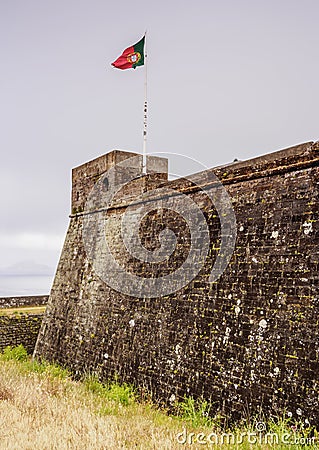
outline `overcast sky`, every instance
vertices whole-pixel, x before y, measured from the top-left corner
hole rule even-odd
[[[185,1],[163,0],[159,1],[35,0],[0,0],[1,70],[0,74],[1,156],[0,176],[1,200],[0,243],[1,255],[0,268],[25,260],[56,266],[69,220],[71,168],[114,149],[140,152],[142,148],[143,98],[144,67],[123,71],[114,69],[110,65],[125,48],[137,42],[148,29],[148,72],[149,102],[148,151],[153,152],[176,152],[198,160],[208,167],[230,162],[235,158],[246,159],[303,142],[319,138],[318,104],[319,56],[318,0],[217,1],[211,0]],[[170,167],[171,172],[180,172],[182,168]]]

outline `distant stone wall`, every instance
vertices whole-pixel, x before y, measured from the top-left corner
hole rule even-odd
[[[40,296],[26,296],[4,297],[0,297],[0,309],[3,308],[24,307],[22,306],[39,306],[46,305],[48,302],[49,296],[47,295],[42,295]]]
[[[5,347],[10,346],[14,347],[21,344],[25,347],[29,354],[33,353],[43,316],[43,314],[17,314],[15,315],[0,315],[0,350],[2,352]]]
[[[19,313],[19,307],[43,306],[47,304],[49,296],[17,296],[15,297],[0,297],[0,351],[2,351],[5,347],[10,346],[14,347],[21,344],[25,347],[29,354],[33,353],[43,317],[43,313],[39,314]],[[7,308],[17,308],[16,312],[8,314],[4,311]]]
[[[209,228],[210,249],[202,270],[188,285],[176,292],[165,296],[138,298],[121,293],[111,288],[96,275],[84,249],[82,235],[85,213],[85,197],[102,172],[93,173],[99,162],[90,165],[92,172],[82,169],[90,176],[86,182],[79,169],[73,172],[74,189],[72,216],[34,356],[58,362],[79,373],[94,369],[104,380],[115,374],[122,380],[149,391],[157,401],[169,406],[185,395],[202,396],[212,403],[212,414],[217,414],[229,421],[252,417],[262,411],[265,416],[280,415],[285,411],[295,417],[319,426],[319,144],[311,142],[258,158],[203,172],[198,175],[196,189],[183,179],[165,183],[177,192],[172,202],[178,203],[180,194],[186,195],[200,206]],[[191,244],[185,223],[179,215],[155,211],[141,222],[140,239],[150,252],[157,248],[159,233],[168,226],[178,239],[174,253],[169,260],[156,264],[143,263],[127,254],[125,246],[119,243],[121,218],[128,204],[127,197],[104,216],[114,224],[112,237],[114,251],[121,263],[138,276],[153,277],[169,274],[182,264]],[[214,191],[211,173],[216,174],[226,188],[234,207],[237,224],[237,236],[235,248],[227,268],[219,279],[210,284],[209,277],[220,246],[220,222],[217,212],[205,194]],[[141,178],[134,188],[147,189],[147,182]]]

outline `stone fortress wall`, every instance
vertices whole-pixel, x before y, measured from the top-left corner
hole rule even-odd
[[[86,201],[96,182],[113,167],[135,155],[140,165],[141,157],[133,153],[114,151],[74,169],[70,223],[34,355],[67,366],[77,373],[94,370],[103,380],[116,374],[120,381],[128,382],[151,393],[159,403],[170,405],[185,395],[202,396],[212,402],[212,412],[234,421],[261,412],[268,416],[291,412],[293,417],[303,417],[313,424],[319,421],[318,377],[319,371],[319,295],[318,291],[319,239],[318,215],[319,157],[319,143],[308,142],[297,146],[250,160],[208,170],[194,176],[195,183],[185,178],[167,182],[167,161],[160,158],[152,160],[152,168],[147,175],[138,177],[114,196],[112,205],[101,211],[90,210]],[[188,284],[176,291],[156,296],[147,288],[149,279],[171,276],[183,264],[192,246],[192,237],[182,213],[174,214],[182,195],[199,206],[209,230],[209,249],[199,273]],[[86,219],[100,213],[106,222],[111,224],[107,238],[113,253],[131,280],[131,274],[142,277],[143,296],[127,293],[130,286],[111,287],[102,280],[84,248],[83,229]],[[150,252],[158,251],[160,233],[168,227],[176,236],[175,251],[164,261],[155,263],[142,261],[130,254],[120,238],[120,224],[126,209],[135,201],[136,205],[155,207],[140,222],[139,237],[144,247]],[[216,175],[221,181],[231,200],[236,219],[236,242],[227,267],[218,279],[210,281],[212,268],[220,256],[222,245],[221,225],[223,220],[211,199],[216,189]],[[103,181],[105,190],[125,174],[116,168],[111,178]],[[165,209],[165,196],[159,189],[164,188],[176,191],[169,199],[172,209]],[[149,192],[149,196],[143,204],[141,195]],[[92,236],[97,232],[92,221]],[[158,208],[159,201],[164,205],[162,209]]]

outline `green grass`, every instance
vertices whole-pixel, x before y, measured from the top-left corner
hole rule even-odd
[[[118,403],[124,406],[127,406],[135,402],[135,393],[133,388],[129,385],[125,383],[119,384],[116,382],[101,383],[95,375],[87,375],[83,380],[84,387],[87,391],[91,392],[101,398],[106,400],[110,400]]]
[[[211,405],[205,400],[201,399],[194,399],[192,396],[188,397],[185,396],[183,401],[177,403],[176,406],[177,411],[177,415],[181,420],[185,421],[195,428],[202,427],[210,427],[216,424],[216,417],[215,420],[210,416]]]
[[[48,363],[44,361],[40,362],[30,357],[25,348],[21,344],[16,347],[7,346],[0,355],[0,361],[16,361],[20,363],[17,367],[21,373],[26,373],[30,372],[39,373],[39,374],[44,373],[49,376],[56,378],[64,379],[71,376],[70,372],[67,369],[63,368],[56,364]]]

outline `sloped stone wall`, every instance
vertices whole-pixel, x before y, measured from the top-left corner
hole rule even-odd
[[[76,202],[82,205],[78,213],[72,215],[63,250],[34,355],[68,366],[76,373],[94,369],[104,380],[115,374],[122,380],[149,391],[158,402],[171,405],[184,395],[203,396],[212,402],[212,412],[233,421],[262,412],[267,415],[276,415],[285,412],[319,425],[318,381],[319,365],[319,297],[318,293],[319,235],[318,221],[319,145],[311,142],[248,161],[210,170],[196,176],[196,187],[184,179],[157,185],[169,186],[177,192],[171,203],[179,202],[179,193],[187,196],[201,208],[209,228],[210,248],[200,273],[188,284],[176,292],[164,296],[140,298],[126,295],[111,288],[97,276],[83,246],[82,233],[85,215],[85,199],[76,197]],[[128,203],[125,198],[105,214],[106,220],[113,220],[113,250],[130,273],[149,278],[171,274],[182,264],[191,245],[191,239],[184,218],[169,211],[160,212],[156,209],[141,221],[140,234],[142,244],[151,251],[157,248],[159,233],[167,227],[174,231],[178,241],[173,254],[166,262],[156,264],[144,263],[129,255],[119,240],[120,220]],[[221,246],[221,218],[207,195],[216,188],[211,176],[213,172],[221,180],[229,195],[235,212],[237,233],[235,249],[225,271],[219,279],[211,283],[209,277]],[[144,178],[140,181],[142,190],[148,189]],[[79,185],[74,171],[73,182]]]

